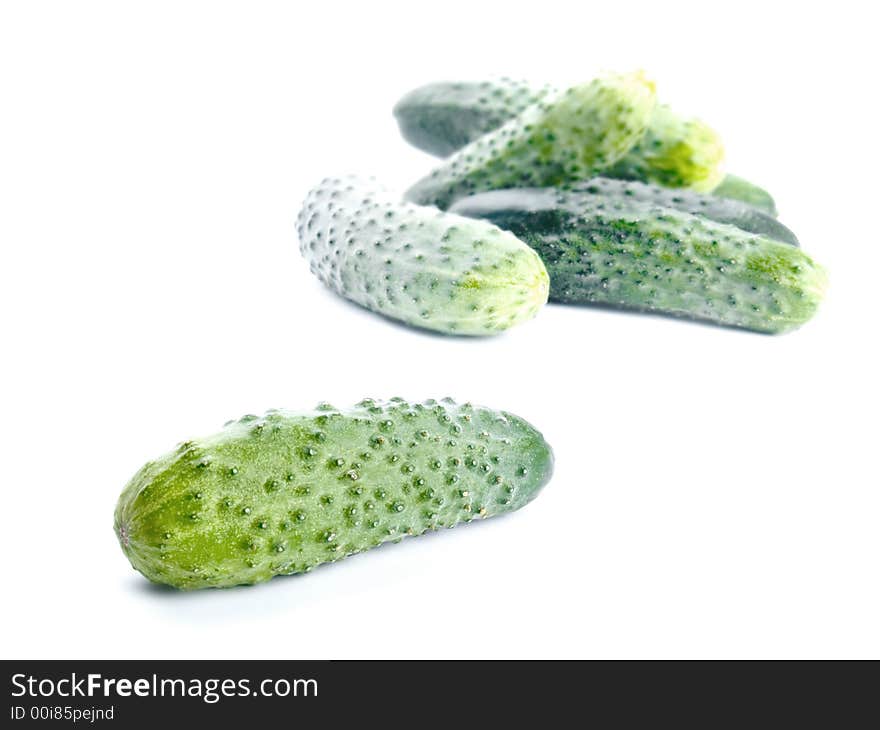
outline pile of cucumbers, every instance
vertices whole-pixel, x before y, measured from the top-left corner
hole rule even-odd
[[[297,220],[301,251],[315,274],[335,292],[375,312],[418,327],[455,335],[489,335],[533,318],[547,301],[606,305],[682,316],[774,334],[796,328],[814,315],[827,281],[823,269],[801,250],[796,236],[777,220],[774,199],[760,187],[722,172],[723,145],[711,127],[656,103],[654,85],[640,73],[605,76],[565,91],[510,81],[431,84],[402,97],[394,111],[404,137],[419,148],[447,159],[400,197],[370,178],[328,178],[308,193]],[[274,411],[229,422],[217,435],[183,442],[136,473],[119,497],[113,525],[130,564],[152,581],[186,589],[254,584],[278,575],[301,573],[388,542],[515,510],[532,500],[553,475],[553,452],[538,430],[514,414],[446,399],[413,402],[396,397],[384,402],[368,399],[346,409],[323,403],[308,412]]]
[[[534,316],[546,301],[610,306],[675,315],[768,333],[780,333],[796,328],[813,316],[826,288],[826,272],[800,249],[796,235],[777,220],[774,198],[758,186],[723,172],[723,147],[717,133],[700,120],[681,116],[656,100],[654,84],[642,72],[606,75],[564,90],[509,80],[430,84],[407,93],[393,109],[402,134],[413,146],[446,159],[400,197],[368,179],[328,178],[310,192],[297,219],[301,250],[314,273],[333,290],[373,311],[416,326],[451,334],[482,335],[499,332]]]

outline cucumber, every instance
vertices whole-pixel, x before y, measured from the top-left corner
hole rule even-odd
[[[587,182],[575,184],[567,188],[571,193],[568,198],[569,204],[574,204],[578,194],[587,196],[603,198],[613,201],[622,197],[663,207],[672,208],[723,223],[728,223],[746,231],[762,235],[792,245],[799,246],[798,240],[793,232],[773,217],[754,207],[740,201],[702,194],[687,190],[666,188],[634,181],[624,181],[599,177]],[[508,191],[514,201],[517,194],[528,196],[553,196],[553,191],[542,192],[531,189],[525,189],[518,192],[514,190]],[[590,204],[598,202],[591,198]]]
[[[778,215],[777,207],[775,201],[769,192],[757,185],[735,175],[728,174],[714,191],[713,195],[724,198],[744,202],[774,217]]]
[[[438,156],[447,156],[465,145],[494,130],[518,115],[531,105],[559,93],[553,87],[532,85],[526,82],[503,79],[496,81],[435,83],[420,87],[406,94],[394,107],[394,114],[403,137],[416,147]],[[681,117],[666,105],[657,105],[643,138],[615,164],[602,172],[605,177],[639,180],[674,187],[687,187],[701,191],[711,191],[722,179],[723,148],[717,133],[698,119]]]
[[[714,130],[699,119],[679,116],[667,105],[657,105],[648,128],[644,136],[625,157],[607,171],[606,175],[613,178],[651,182],[671,188],[687,188],[702,192],[712,191],[724,178],[722,167],[724,152],[720,138]]]
[[[591,178],[617,161],[630,150],[643,135],[655,105],[654,86],[640,73],[604,77],[541,100],[499,128],[471,142],[407,191],[406,198],[413,202],[446,208],[456,199],[475,192],[517,186],[549,186]]]
[[[309,193],[300,212],[297,224],[302,254],[318,278],[337,293],[373,311],[414,326],[450,334],[469,335],[492,335],[533,317],[547,300],[549,285],[548,275],[538,256],[522,242],[494,225],[403,202],[374,182],[351,178],[326,179]]]
[[[496,129],[547,95],[558,91],[548,85],[541,87],[522,81],[504,78],[494,81],[434,83],[414,89],[399,100],[393,111],[403,137],[412,145],[435,156],[446,157],[481,136]]]
[[[248,416],[227,424],[218,434],[183,444],[140,469],[123,491],[116,507],[114,525],[120,545],[134,568],[152,581],[184,589],[256,584],[277,575],[307,572],[318,565],[338,560],[390,541],[519,509],[533,499],[552,476],[553,454],[540,433],[516,415],[446,400],[412,404],[396,397],[387,402],[367,400],[343,411],[324,404],[309,412],[270,411],[262,417]]]
[[[779,333],[794,329],[813,317],[826,285],[825,271],[797,247],[676,209],[659,207],[649,202],[552,190],[525,196],[518,191],[497,191],[476,195],[458,202],[454,207],[456,213],[487,219],[512,232],[533,247],[543,259],[551,277],[550,300],[568,303],[595,303],[683,316],[762,332]]]

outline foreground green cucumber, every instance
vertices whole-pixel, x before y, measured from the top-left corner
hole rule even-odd
[[[436,155],[446,156],[506,123],[532,105],[559,92],[549,86],[538,86],[508,79],[494,81],[435,83],[417,88],[405,95],[393,109],[403,137],[415,146]],[[717,133],[698,119],[681,117],[666,105],[656,105],[644,136],[620,160],[601,173],[606,177],[639,180],[672,187],[686,187],[701,191],[711,191],[723,178],[721,167],[723,148]]]
[[[115,511],[115,532],[131,565],[152,581],[186,589],[258,583],[277,575],[299,573],[391,541],[519,509],[533,499],[550,478],[553,466],[552,451],[539,432],[516,415],[446,400],[412,404],[397,398],[385,402],[366,400],[351,409],[339,410],[325,404],[306,414],[272,410],[262,417],[246,416],[206,439],[183,442],[178,448],[146,464],[125,487]]]
[[[743,230],[797,246],[798,240],[793,232],[775,218],[752,206],[737,200],[727,199],[680,189],[673,189],[632,181],[617,180],[600,177],[568,187],[567,205],[574,205],[578,195],[587,196],[588,210],[603,198],[610,202],[622,198],[652,204],[656,206],[676,209],[716,221],[733,225]],[[555,195],[555,189],[522,189],[507,191],[506,195],[513,201],[518,196],[538,196],[545,204],[551,201]]]
[[[313,271],[324,283],[339,294],[371,310],[415,326],[451,334],[470,335],[494,334],[533,317],[548,299],[549,277],[538,256],[520,240],[488,223],[443,213],[436,209],[403,203],[373,182],[350,178],[326,179],[308,194],[298,218],[298,230],[302,253]]]
[[[475,192],[517,186],[552,186],[593,177],[619,160],[643,137],[655,105],[654,86],[640,73],[607,76],[547,97],[531,106],[499,128],[471,142],[407,191],[406,198],[413,202],[446,208],[456,199]]]
[[[459,201],[453,208],[460,214],[484,218],[512,232],[533,247],[543,259],[551,277],[551,300],[570,303],[596,303],[678,315],[764,332],[779,333],[798,327],[812,317],[824,292],[826,281],[824,270],[794,246],[678,210],[656,206],[648,202],[555,190],[539,195],[522,195],[517,191],[494,191]]]
[[[757,185],[737,176],[728,174],[713,192],[715,196],[741,201],[761,210],[772,216],[778,215],[775,201],[769,192]]]

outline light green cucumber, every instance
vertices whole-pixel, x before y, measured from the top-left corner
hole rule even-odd
[[[416,147],[439,156],[447,156],[465,145],[494,130],[518,115],[531,105],[559,93],[555,88],[507,79],[494,81],[433,83],[413,90],[400,99],[393,110],[403,137]],[[701,191],[711,191],[722,179],[723,146],[717,133],[700,120],[679,115],[666,105],[657,105],[643,137],[617,162],[602,172],[602,176],[651,182],[670,187],[685,187]]]
[[[642,138],[655,106],[654,86],[640,72],[622,75],[610,75],[547,97],[537,102],[496,130],[480,137],[462,148],[426,177],[409,189],[405,197],[412,202],[446,208],[456,199],[475,192],[517,186],[552,186],[593,177],[619,160]]]
[[[605,199],[610,202],[622,198],[648,203],[661,207],[673,208],[719,222],[734,225],[746,231],[763,235],[776,240],[798,246],[798,240],[794,233],[775,218],[752,206],[737,200],[727,199],[683,189],[674,189],[633,181],[627,181],[597,177],[590,181],[574,184],[567,188],[570,193],[567,199],[570,204],[574,204],[578,194],[592,197],[588,202],[591,207],[599,201],[595,198]],[[519,195],[553,195],[553,191],[545,189],[537,190],[523,189],[518,192],[513,190],[508,193],[512,196]]]
[[[728,174],[713,191],[713,195],[724,198],[741,201],[761,210],[774,217],[778,215],[777,207],[774,199],[769,192],[757,185],[735,175]]]
[[[672,188],[686,188],[707,193],[717,187],[724,177],[722,166],[724,151],[720,138],[714,130],[699,119],[682,117],[665,105],[657,105],[646,133],[627,155],[605,173],[608,177],[650,182]]]
[[[487,192],[460,201],[453,207],[457,213],[487,219],[512,232],[533,247],[543,259],[551,277],[551,301],[599,304],[684,316],[769,333],[785,332],[801,325],[813,316],[826,288],[825,271],[797,247],[689,213],[636,200],[550,190],[524,195],[515,190]]]
[[[514,236],[490,224],[407,203],[372,182],[354,178],[328,178],[308,194],[297,220],[301,251],[316,276],[337,293],[373,311],[414,326],[450,334],[467,335],[492,335],[534,317],[546,301],[550,284],[547,273],[537,254]]]
[[[519,509],[533,499],[550,478],[553,466],[552,451],[539,432],[525,421],[509,413],[444,400],[413,403],[395,397],[389,401],[366,400],[344,411],[325,404],[310,412],[269,411],[263,417],[247,416],[228,424],[214,436],[186,442],[140,469],[123,491],[115,511],[114,527],[121,546],[133,567],[150,580],[182,589],[223,587],[262,582],[278,575],[300,573],[391,541]]]

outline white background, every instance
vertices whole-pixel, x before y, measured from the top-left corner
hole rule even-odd
[[[442,3],[6,2],[0,7],[0,227],[2,322],[2,655],[7,658],[672,657],[880,657],[880,497],[878,493],[878,225],[875,27],[854,3],[736,3],[542,3]],[[588,79],[599,69],[647,68],[664,100],[706,118],[726,139],[729,169],[769,187],[806,250],[831,270],[831,291],[817,318],[792,335],[769,337],[655,317],[550,305],[533,321],[492,340],[449,339],[395,326],[326,292],[299,256],[293,222],[307,188],[325,176],[356,171],[402,188],[431,168],[432,160],[400,140],[390,110],[398,95],[426,81],[506,74],[562,82]],[[538,500],[514,515],[383,548],[300,577],[273,580],[259,587],[186,594],[157,589],[130,568],[112,532],[112,509],[125,482],[143,462],[244,412],[398,395],[419,399],[449,395],[517,412],[541,428],[557,452],[557,475]]]

